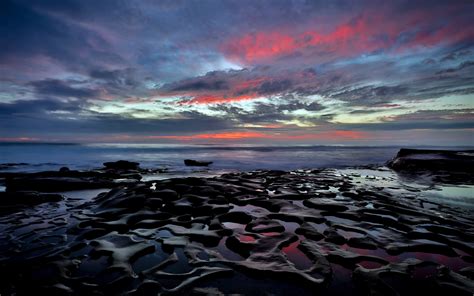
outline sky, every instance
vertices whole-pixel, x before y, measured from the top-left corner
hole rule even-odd
[[[353,1],[205,0],[136,1],[48,0],[1,0],[0,8],[0,142],[101,142],[303,144],[382,145],[474,145],[474,0]]]

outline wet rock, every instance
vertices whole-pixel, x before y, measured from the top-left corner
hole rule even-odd
[[[221,215],[217,218],[222,222],[230,222],[243,224],[247,224],[251,222],[252,220],[252,216],[244,212],[234,211],[236,212],[232,212]]]
[[[17,191],[13,192],[0,192],[0,205],[3,206],[28,205],[34,205],[47,202],[57,202],[63,200],[64,196],[60,194],[45,193],[41,193],[34,191]]]
[[[188,166],[208,166],[214,162],[210,161],[200,161],[189,159],[185,159],[184,162],[185,165]]]
[[[139,163],[135,162],[133,162],[122,160],[118,160],[120,161],[111,162],[107,162],[103,163],[104,167],[108,169],[117,170],[138,170],[139,168]]]
[[[40,177],[24,175],[26,176],[6,179],[6,185],[7,191],[23,191],[27,190],[45,192],[56,192],[78,190],[101,188],[111,188],[118,185],[112,180],[104,178],[86,177]]]
[[[194,288],[192,292],[194,296],[195,295],[199,295],[216,296],[224,296],[225,294],[220,291],[216,288]]]
[[[325,239],[326,241],[339,245],[346,243],[346,239],[334,229],[328,229],[324,231]]]
[[[330,199],[322,198],[311,198],[313,199],[308,199],[303,202],[304,205],[309,207],[327,211],[330,212],[338,212],[345,211],[349,208],[342,203]]]
[[[444,267],[440,267],[439,272],[437,279],[438,285],[442,287],[445,292],[454,295],[472,295],[474,292],[474,283],[471,278],[462,275],[458,273],[454,272],[448,268]]]
[[[53,211],[54,204],[41,206],[38,213],[27,211],[0,217],[0,278],[0,294],[9,295],[11,290],[23,294],[39,291],[69,293],[68,288],[80,295],[101,295],[122,294],[126,295],[220,293],[214,286],[227,293],[241,293],[244,284],[293,286],[308,294],[328,294],[332,285],[342,278],[354,289],[347,290],[348,294],[411,295],[421,292],[434,295],[439,290],[445,294],[462,295],[470,291],[471,287],[474,237],[471,212],[449,207],[424,208],[419,200],[406,192],[415,192],[393,185],[388,189],[374,177],[369,186],[347,176],[328,169],[311,171],[301,170],[292,172],[262,171],[229,174],[208,179],[182,178],[144,182],[133,180],[126,184],[115,184],[113,189],[83,204],[68,199],[58,205],[67,206],[67,213]],[[24,177],[35,179],[49,178],[102,179],[113,181],[121,176],[130,176],[142,170],[106,170],[86,172],[71,171],[9,176],[14,179]],[[27,292],[21,287],[32,287]],[[8,190],[6,194],[18,193]]]
[[[246,258],[250,256],[250,253],[255,246],[255,242],[243,242],[236,237],[234,236],[230,236],[226,241],[225,243],[228,248],[236,253],[237,253]]]
[[[71,170],[67,167],[61,167],[59,170],[59,172],[68,172]]]
[[[351,237],[347,242],[348,245],[352,247],[363,249],[368,249],[373,250],[377,249],[377,244],[373,240],[368,237],[362,237],[364,238],[358,237]]]
[[[247,224],[246,228],[246,231],[257,233],[274,233],[272,232],[279,233],[285,231],[285,228],[279,223],[275,221],[263,219],[257,219]]]
[[[397,154],[395,158],[388,163],[388,166],[397,171],[433,171],[437,172],[442,171],[455,172],[474,173],[474,150],[457,151],[443,150],[404,149],[401,149]]]
[[[474,290],[474,284],[470,279],[437,264],[413,259],[408,259],[399,263],[392,263],[376,269],[366,269],[362,267],[356,268],[353,273],[353,279],[360,293],[374,295],[411,295],[416,288],[424,292],[432,294],[455,295],[470,295]],[[430,275],[425,275],[420,278],[416,276],[416,271],[424,268],[428,268]]]
[[[389,254],[399,254],[403,252],[423,252],[430,253],[443,254],[449,256],[457,256],[457,253],[449,246],[441,243],[433,242],[419,242],[415,241],[415,242],[404,243],[400,242],[393,242],[386,246],[386,249]]]
[[[324,238],[325,236],[321,233],[320,233],[309,224],[307,223],[305,223],[295,230],[295,233],[298,234],[304,235],[307,238],[316,241],[318,241]]]

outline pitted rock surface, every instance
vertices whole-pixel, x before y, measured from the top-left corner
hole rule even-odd
[[[290,172],[274,171],[228,174],[209,179],[187,178],[124,184],[83,204],[68,199],[55,206],[65,207],[66,211],[51,212],[46,205],[1,217],[0,263],[1,295],[41,293],[72,295],[93,295],[222,294],[236,293],[249,294],[296,294],[397,295],[414,295],[421,291],[425,293],[442,291],[446,295],[471,295],[474,291],[472,267],[474,263],[474,217],[471,211],[431,203],[427,206],[405,189],[397,193],[382,184],[377,187],[357,182],[354,177],[334,170],[315,170]]]

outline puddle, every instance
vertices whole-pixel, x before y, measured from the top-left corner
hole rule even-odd
[[[261,234],[261,235],[268,236],[277,236],[281,234],[277,232],[264,232],[262,233]]]
[[[102,189],[98,189],[82,190],[72,191],[58,192],[58,193],[63,195],[67,198],[72,199],[79,199],[83,201],[89,201],[96,197],[98,194],[111,191],[109,190],[111,189],[103,188]]]
[[[226,247],[225,242],[226,241],[228,237],[225,237],[220,240],[219,244],[216,248],[221,255],[225,258],[229,260],[236,261],[240,261],[245,260],[245,258],[238,254],[230,250]]]
[[[302,251],[298,249],[298,244],[299,246],[300,242],[299,240],[290,244],[289,246],[282,248],[282,251],[287,257],[295,266],[297,268],[302,270],[311,268],[312,267],[312,263]]]
[[[254,242],[257,240],[253,237],[248,235],[239,235],[238,238],[241,242]]]
[[[384,264],[378,262],[370,261],[362,261],[357,264],[364,268],[369,269],[376,269],[380,267],[384,266]]]
[[[285,227],[285,230],[286,232],[295,233],[295,230],[301,226],[298,223],[294,222],[287,222],[282,220],[276,219],[274,220],[278,222]]]
[[[134,263],[133,261],[132,267],[135,273],[139,273],[140,272],[151,268],[159,264],[165,260],[169,257],[169,254],[165,253],[161,248],[161,244],[157,243],[154,243],[156,249],[155,252],[139,257]]]
[[[429,201],[436,202],[442,204],[446,204],[459,207],[474,209],[474,186],[464,185],[466,186],[437,186],[437,188],[428,190],[421,192],[419,196],[428,200]]]

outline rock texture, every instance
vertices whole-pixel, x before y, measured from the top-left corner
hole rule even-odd
[[[451,172],[474,173],[474,150],[459,151],[441,150],[404,149],[401,149],[393,160],[391,160],[388,164],[392,169],[400,171],[428,171],[441,172],[446,171]]]
[[[385,180],[377,180],[377,186],[361,183],[358,175],[347,175],[334,170],[289,171],[259,171],[248,173],[228,174],[209,179],[185,178],[123,184],[85,204],[70,200],[59,202],[58,207],[66,207],[66,211],[44,211],[45,207],[0,218],[0,277],[0,294],[5,295],[53,294],[70,295],[150,295],[165,294],[188,295],[215,295],[237,293],[247,294],[304,295],[413,295],[417,294],[470,295],[474,292],[472,266],[474,262],[474,221],[472,212],[431,203],[428,207],[402,187],[393,195],[393,188],[384,187]]]

